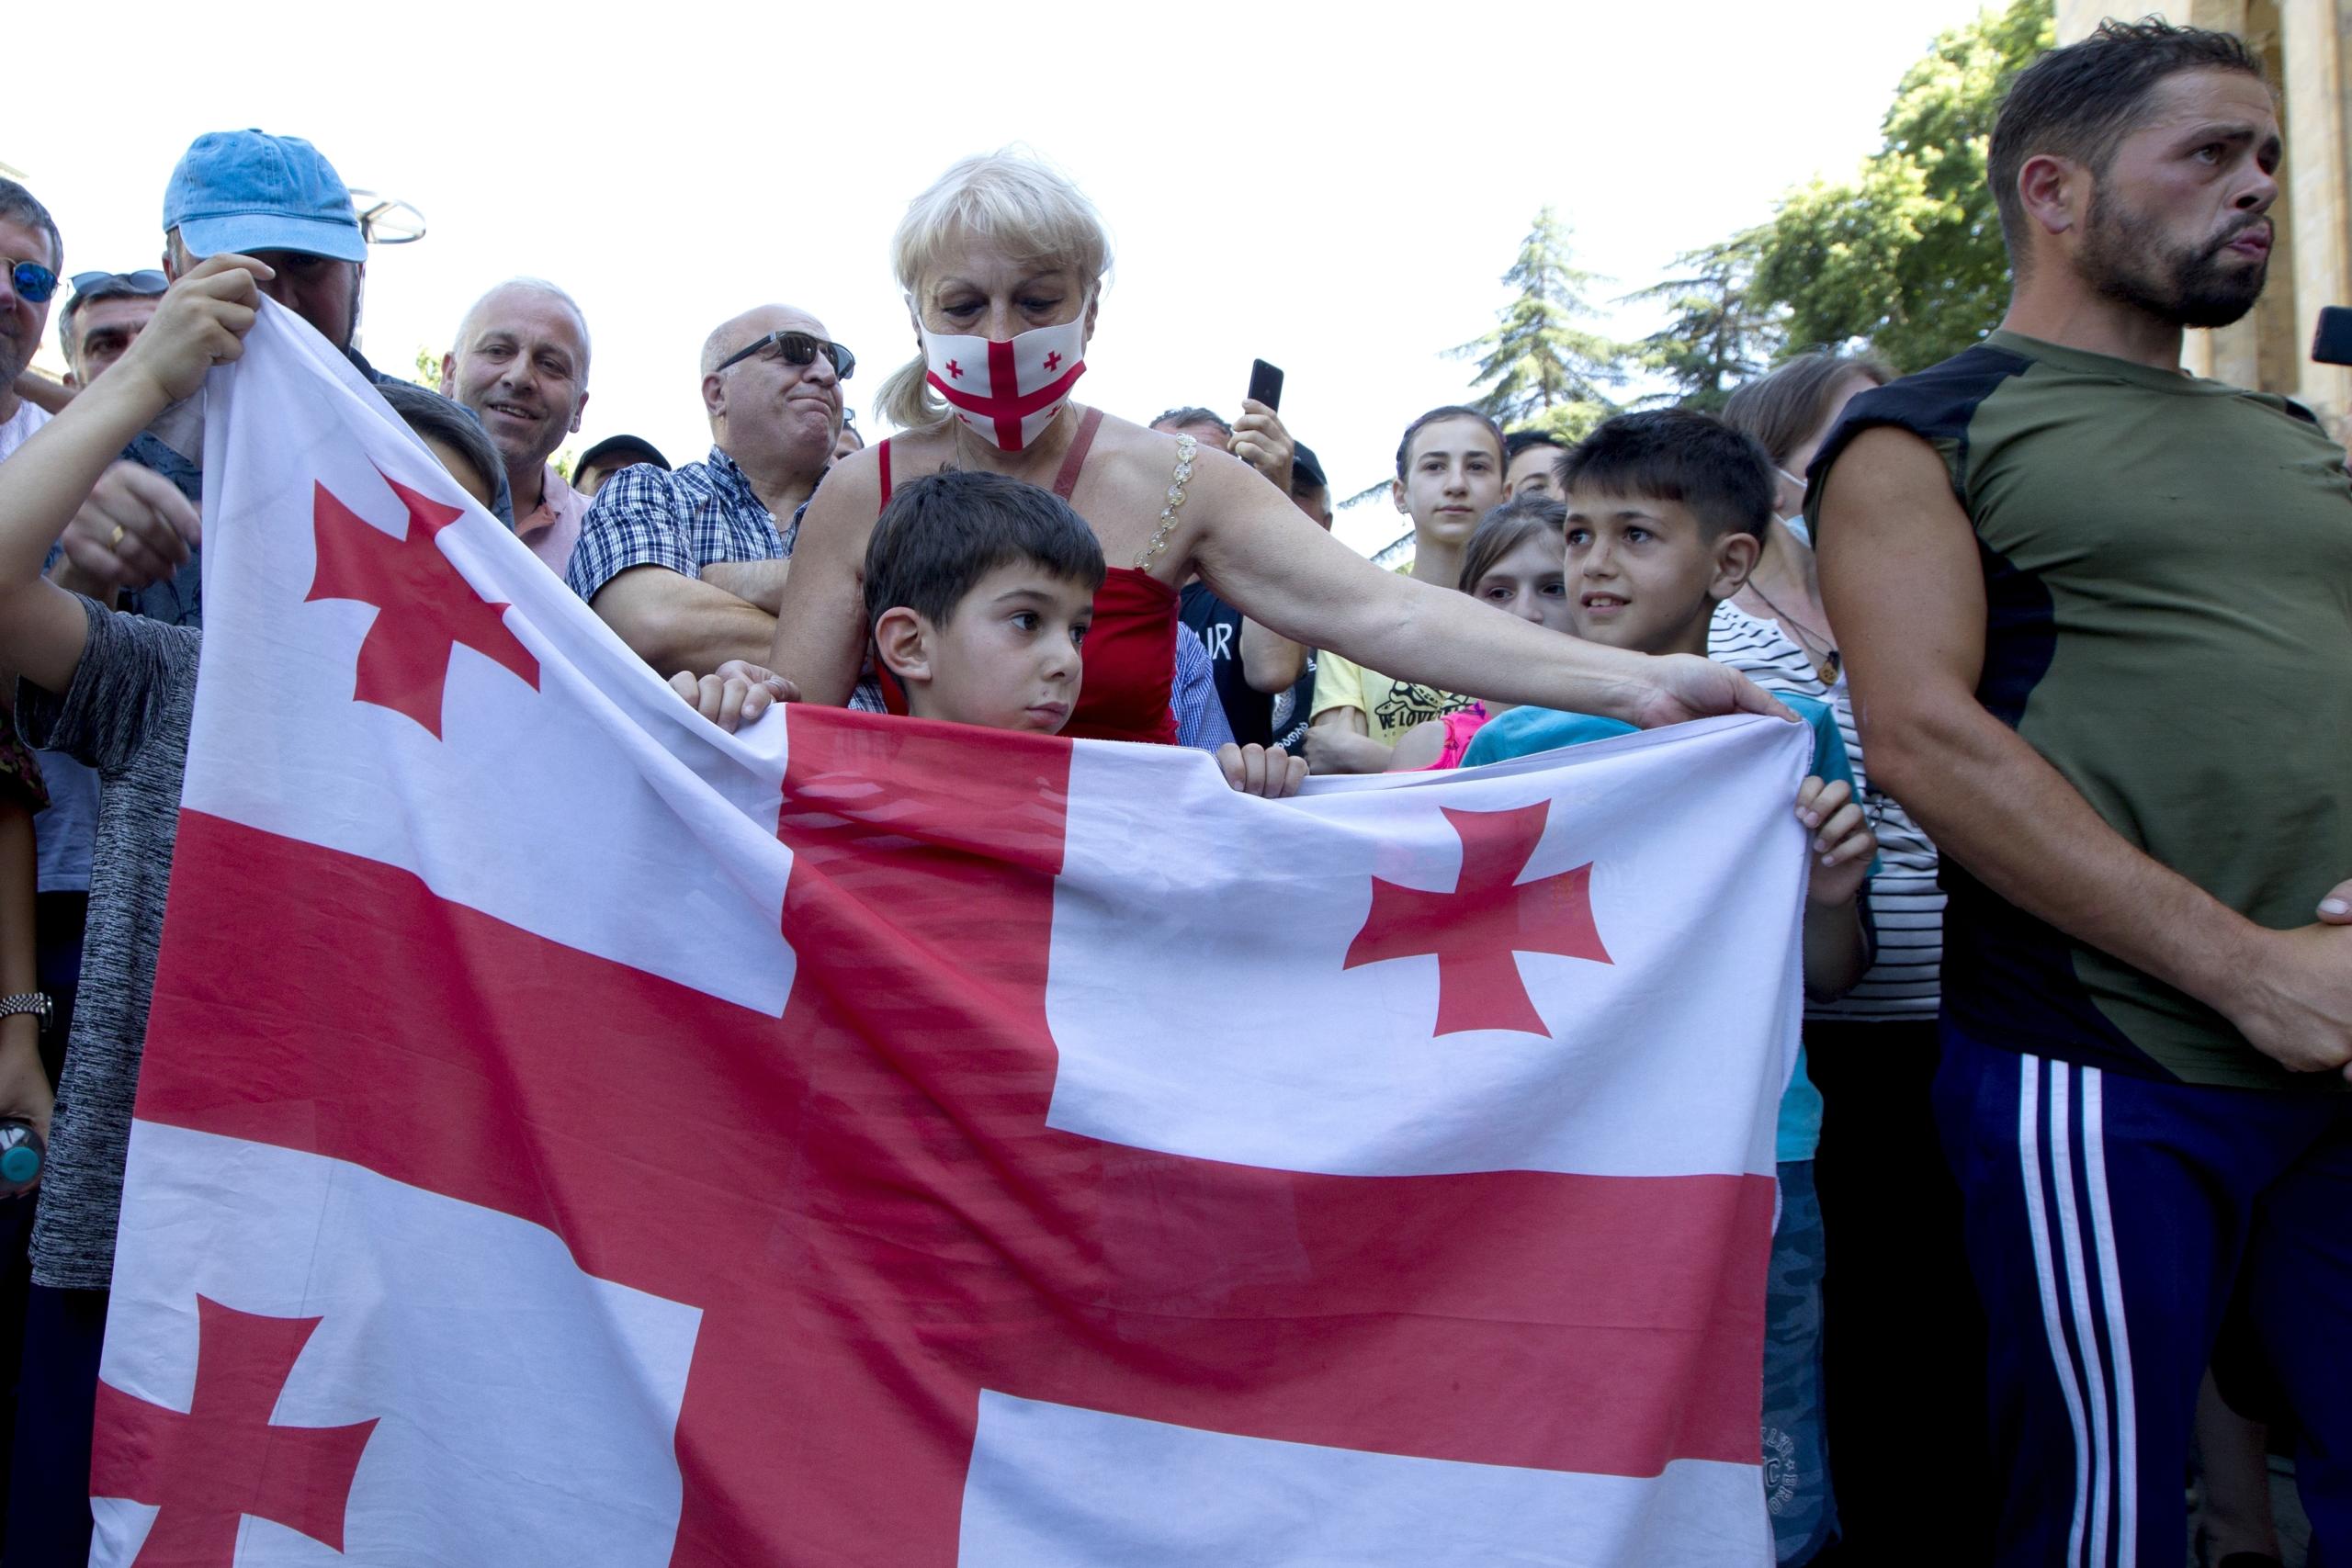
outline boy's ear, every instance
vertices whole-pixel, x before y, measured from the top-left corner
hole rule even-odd
[[[1400,513],[1409,514],[1407,491],[1403,479],[1393,479],[1391,486],[1392,501],[1396,510]]]
[[[1724,535],[1715,545],[1715,573],[1707,592],[1710,598],[1722,602],[1734,597],[1746,583],[1759,558],[1762,542],[1754,535],[1742,531],[1733,531]]]
[[[927,682],[931,677],[931,628],[925,619],[911,608],[893,607],[877,619],[874,631],[877,659],[904,686]]]

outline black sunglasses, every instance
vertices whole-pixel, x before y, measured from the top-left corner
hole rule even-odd
[[[15,293],[30,303],[39,304],[47,302],[53,295],[59,277],[53,269],[39,264],[23,261],[10,261],[9,265],[10,281]]]
[[[785,363],[803,367],[809,365],[821,350],[834,367],[838,379],[845,381],[853,376],[856,362],[854,355],[844,346],[797,331],[780,331],[764,335],[719,363],[714,370],[723,370],[755,355],[773,348]]]
[[[107,298],[127,295],[155,296],[165,293],[170,281],[162,270],[150,268],[120,273],[94,270],[73,275],[70,281],[77,298],[94,296]]]

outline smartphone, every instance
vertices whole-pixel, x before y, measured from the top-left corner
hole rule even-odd
[[[2316,361],[2337,365],[2352,365],[2352,307],[2332,306],[2319,310],[2317,329],[2311,356]]]
[[[1278,411],[1283,381],[1283,373],[1282,369],[1261,359],[1254,359],[1248,394],[1249,399],[1263,403],[1270,409]]]

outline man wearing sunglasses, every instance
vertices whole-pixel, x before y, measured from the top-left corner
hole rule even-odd
[[[659,673],[709,673],[729,659],[764,663],[801,511],[826,471],[843,418],[841,382],[854,371],[854,355],[833,341],[820,321],[796,308],[768,304],[730,319],[708,335],[701,358],[701,391],[714,441],[706,461],[667,472],[646,464],[626,468],[605,482],[590,507],[567,575],[571,586]]]
[[[61,312],[60,343],[69,365],[66,384],[77,389],[85,387],[123,355],[153,315],[169,281],[158,268],[122,273],[85,272],[72,277],[73,293]]]
[[[53,220],[40,201],[16,181],[0,179],[0,458],[13,451],[48,419],[48,411],[20,395],[18,386],[40,344],[62,263],[62,241]]]

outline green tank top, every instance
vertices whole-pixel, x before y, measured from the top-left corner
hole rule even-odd
[[[2289,400],[1998,332],[1975,349],[1856,400],[1814,466],[1814,499],[1855,433],[1885,424],[1910,431],[1936,447],[1977,534],[1988,614],[1979,699],[2048,760],[2120,835],[2257,923],[2281,929],[2310,923],[2317,900],[2352,871],[2352,494],[2342,449]],[[2256,1051],[2213,1010],[2016,909],[1946,859],[1945,998],[1949,1021],[1983,1043],[2194,1083],[2341,1091],[2338,1074],[2291,1075]]]

